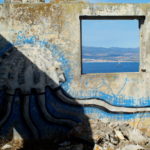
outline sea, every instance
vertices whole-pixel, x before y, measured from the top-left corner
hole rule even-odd
[[[85,62],[83,63],[82,64],[82,74],[97,73],[112,73],[127,72],[139,72],[139,62],[94,62],[94,63],[92,62],[88,63],[90,62]]]

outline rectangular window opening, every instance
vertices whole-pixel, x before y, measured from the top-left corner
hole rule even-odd
[[[81,59],[82,63],[81,70],[81,74],[98,73],[111,73],[132,72],[139,72],[140,60],[140,27],[144,22],[144,16],[89,16],[80,16],[81,30]]]

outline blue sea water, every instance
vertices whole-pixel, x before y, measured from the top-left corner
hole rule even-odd
[[[139,72],[139,62],[118,62],[120,63],[116,62],[101,62],[87,63],[88,62],[82,64],[82,74],[95,73],[110,73],[125,72]]]

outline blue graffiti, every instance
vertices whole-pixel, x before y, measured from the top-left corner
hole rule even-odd
[[[71,83],[74,79],[73,71],[72,71],[70,66],[71,62],[69,62],[68,58],[67,60],[64,54],[60,49],[59,47],[51,43],[46,40],[38,40],[38,37],[36,36],[26,37],[24,33],[20,31],[18,34],[16,42],[8,44],[7,46],[0,51],[0,56],[4,54],[7,50],[13,46],[17,46],[25,44],[39,45],[41,48],[44,47],[48,49],[52,52],[52,54],[56,59],[57,61],[61,62],[64,72],[66,80],[66,82],[62,83],[61,84],[61,88],[63,89],[71,95],[72,97],[82,99],[89,99],[93,98],[100,99],[109,103],[116,106],[138,107],[141,107],[150,106],[150,99],[149,97],[145,98],[140,98],[138,101],[140,102],[137,104],[134,102],[138,100],[133,97],[128,97],[128,98],[124,96],[120,97],[120,95],[121,93],[128,81],[126,78],[125,82],[122,87],[119,91],[117,95],[114,94],[110,95],[97,90],[98,89],[90,89],[84,93],[86,91],[82,91],[82,90],[78,92],[75,89],[74,91],[70,90],[70,85]],[[84,109],[86,114],[91,113],[97,113],[99,117],[106,116],[104,117],[109,117],[109,116],[114,118],[116,115],[116,118],[130,119],[132,118],[139,117],[139,115],[135,114],[124,114],[118,115],[110,113],[105,113],[101,110],[94,108],[95,107],[87,108],[85,107]],[[147,114],[143,116],[149,116],[149,113],[147,113]],[[88,83],[89,82],[85,83],[88,84]]]

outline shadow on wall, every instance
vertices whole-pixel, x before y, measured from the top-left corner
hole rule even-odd
[[[61,82],[65,82],[63,71],[61,68],[61,64],[53,57],[50,50],[45,48],[42,48],[37,45],[26,44],[15,47],[3,37],[0,36],[0,102],[0,129],[1,145],[3,141],[9,141],[13,138],[18,139],[18,133],[23,138],[24,142],[22,149],[34,150],[34,149],[38,150],[57,149],[58,143],[69,140],[75,143],[75,142],[84,144],[88,146],[88,149],[85,145],[84,149],[89,150],[93,148],[93,143],[92,134],[90,129],[89,120],[85,115],[82,106],[76,103],[71,102],[76,100],[74,99],[63,90],[60,85]],[[88,130],[88,137],[83,135],[81,139],[80,135],[82,131],[78,127],[79,125]]]

